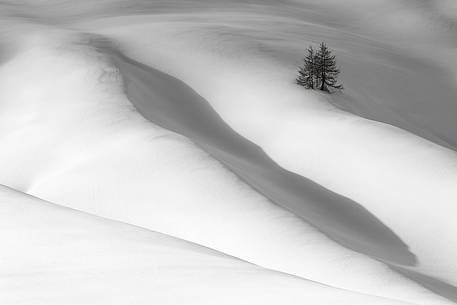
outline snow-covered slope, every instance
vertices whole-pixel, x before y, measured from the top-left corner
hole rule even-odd
[[[422,303],[442,304],[446,302],[390,270],[382,264],[344,248],[329,239],[292,214],[278,207],[256,192],[204,152],[186,139],[143,120],[123,94],[120,74],[103,55],[87,47],[77,35],[65,32],[35,36],[24,51],[3,65],[0,71],[1,113],[2,131],[0,138],[3,148],[0,152],[1,183],[54,202],[105,217],[123,221],[204,245],[262,266],[341,288],[376,295]],[[159,90],[154,98],[165,98]]]
[[[56,203],[194,242],[265,267],[347,290],[420,304],[448,304],[446,300],[420,286],[417,281],[439,294],[457,300],[456,231],[453,202],[457,195],[456,153],[403,130],[337,110],[331,103],[358,114],[391,123],[452,148],[455,123],[455,73],[446,63],[455,59],[454,33],[447,28],[453,17],[439,13],[442,6],[426,1],[232,1],[49,1],[1,2],[2,26],[0,33],[0,183]],[[302,90],[292,83],[305,46],[324,40],[336,51],[346,92],[332,97]],[[400,274],[365,254],[400,266]],[[110,41],[109,48],[95,48],[93,39]],[[150,302],[146,288],[138,292],[139,302]],[[310,285],[305,293],[320,294],[320,286]],[[119,278],[103,287],[114,289],[123,283]],[[299,290],[293,279],[283,285]],[[254,286],[251,297],[263,298]],[[97,300],[99,293],[92,293],[86,301]],[[49,242],[44,248],[63,250]],[[174,274],[169,281],[179,281],[181,273]],[[190,287],[188,293],[198,295],[198,288]],[[343,302],[353,303],[351,297],[341,296]],[[14,298],[21,290],[15,290],[8,296]],[[81,292],[87,293],[87,286],[80,286]]]
[[[296,304],[305,302],[315,304],[361,304],[398,305],[407,303],[357,294],[329,287],[313,282],[261,268],[206,248],[159,233],[97,217],[55,205],[7,188],[0,185],[0,237],[2,249],[0,253],[1,270],[0,275],[0,303],[5,304],[41,304],[46,305],[71,303],[92,305],[115,304],[255,304]]]
[[[327,102],[404,127],[443,144],[455,134],[455,88],[452,66],[444,66],[443,61],[453,62],[453,35],[419,5],[413,6],[413,2],[399,4],[394,2],[375,1],[364,5],[354,12],[332,9],[325,5],[315,7],[305,6],[286,17],[283,9],[277,8],[277,16],[272,16],[275,5],[265,5],[262,15],[236,8],[207,13],[183,13],[109,19],[84,26],[115,39],[126,54],[145,64],[156,67],[181,79],[203,96],[234,129],[261,147],[279,164],[361,204],[378,217],[405,241],[420,262],[418,269],[455,284],[457,278],[454,203],[457,196],[457,160],[455,152],[388,125],[363,119],[335,109]],[[304,46],[324,39],[335,50],[343,70],[342,81],[346,88],[345,93],[331,98],[302,90],[292,83]],[[398,9],[401,13],[415,18],[409,20],[418,27],[405,27],[393,23],[386,27],[373,21]],[[400,38],[400,34],[410,36],[409,46]],[[371,10],[374,16],[369,18],[361,13]],[[382,13],[375,13],[379,7],[384,7]],[[315,15],[326,11],[326,16]],[[441,61],[436,58],[437,53],[441,55]],[[153,36],[142,35],[153,32]]]

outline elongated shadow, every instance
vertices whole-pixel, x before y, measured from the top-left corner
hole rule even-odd
[[[91,38],[90,44],[110,58],[120,71],[123,78],[127,97],[144,117],[158,125],[187,137],[240,177],[255,189],[277,204],[297,215],[337,242],[351,249],[384,261],[411,266],[416,264],[416,257],[409,250],[407,245],[391,230],[361,205],[327,189],[310,180],[282,168],[266,155],[263,150],[231,129],[213,109],[208,102],[180,80],[129,58],[124,55],[104,39]]]
[[[456,287],[436,278],[427,275],[410,269],[397,266],[390,266],[392,270],[393,270],[418,283],[437,294],[457,303],[457,289]]]

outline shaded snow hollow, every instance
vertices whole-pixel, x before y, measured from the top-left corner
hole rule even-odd
[[[437,76],[445,70],[443,63],[428,56],[432,43],[440,46],[441,58],[452,58],[452,35],[447,32],[452,16],[441,17],[420,1],[355,1],[357,10],[331,9],[338,2],[326,1],[252,3],[189,1],[151,2],[133,1],[125,8],[120,1],[99,1],[92,5],[45,1],[32,10],[21,10],[22,5],[3,5],[8,29],[1,32],[0,101],[0,183],[54,203],[144,228],[137,228],[52,205],[2,187],[3,242],[10,245],[0,258],[15,263],[0,279],[9,289],[0,288],[0,297],[11,303],[59,304],[75,300],[86,304],[121,302],[196,303],[214,303],[216,294],[203,293],[203,287],[220,295],[231,290],[227,304],[272,303],[298,304],[302,302],[348,304],[396,304],[395,299],[417,304],[449,304],[441,296],[456,300],[457,249],[452,199],[456,197],[456,153],[395,127],[358,117],[333,108],[332,103],[361,115],[396,125],[452,148],[454,86],[450,78],[435,77],[436,85],[426,86],[424,72]],[[304,45],[324,39],[335,49],[342,66],[346,93],[330,97],[300,90],[291,83]],[[398,14],[410,23],[427,20],[418,28],[375,22]],[[200,254],[163,252],[162,240],[171,240]],[[50,298],[46,290],[59,282],[61,294]],[[230,257],[190,244],[187,240],[233,256]],[[374,8],[384,8],[378,15],[363,14]],[[110,270],[105,262],[124,267]],[[408,43],[398,37],[408,32]],[[112,298],[99,292],[113,290]],[[103,227],[116,227],[115,231],[104,231]],[[437,99],[433,109],[427,101]],[[112,17],[123,12],[130,16]]]

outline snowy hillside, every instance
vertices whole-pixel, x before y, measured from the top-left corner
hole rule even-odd
[[[457,99],[456,46],[454,5],[449,1],[360,1],[196,1],[45,1],[0,1],[0,185],[0,241],[5,250],[0,252],[0,303],[9,304],[375,304],[451,304],[457,301],[457,227],[455,223],[457,190]],[[331,95],[301,88],[293,83],[306,46],[325,41],[336,53],[345,90]]]
[[[297,300],[307,300],[317,304],[346,304],[361,303],[398,305],[406,303],[353,293],[262,268],[200,246],[158,233],[59,207],[1,186],[0,195],[0,206],[2,249],[2,262],[8,262],[2,269],[5,274],[14,275],[10,278],[2,277],[2,304],[61,304],[71,301],[80,304],[126,304],[131,303],[194,304],[295,304]]]

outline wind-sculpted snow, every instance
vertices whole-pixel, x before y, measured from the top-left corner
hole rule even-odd
[[[423,304],[446,304],[446,302],[390,270],[383,264],[346,249],[328,239],[299,218],[274,204],[245,184],[218,162],[186,139],[150,123],[141,117],[124,95],[122,79],[118,69],[110,63],[109,58],[85,45],[86,39],[66,32],[37,35],[25,50],[3,65],[0,72],[1,112],[2,131],[0,138],[3,148],[0,152],[1,182],[7,185],[53,202],[101,216],[129,223],[197,243],[262,266],[348,290]],[[166,99],[166,91],[158,90],[151,100]],[[169,81],[166,77],[160,83]]]
[[[7,188],[0,185],[0,236],[2,243],[0,258],[2,264],[0,298],[1,304],[26,304],[47,305],[71,303],[92,305],[139,304],[286,304],[297,304],[297,300],[321,304],[360,304],[399,305],[408,303],[356,294],[259,267],[209,249],[159,233],[90,215],[55,205]]]
[[[126,93],[128,97],[146,118],[164,127],[189,137],[255,188],[280,205],[300,216],[338,242],[347,247],[383,260],[389,263],[410,264],[415,261],[413,256],[397,237],[377,220],[354,202],[348,202],[346,198],[333,194],[310,181],[280,168],[257,147],[237,134],[226,125],[204,100],[179,81],[124,56],[103,39],[91,39],[91,44],[106,54],[110,54],[112,60],[120,70],[124,80]],[[410,269],[400,267],[393,264],[394,269],[443,295],[456,300],[456,290],[453,286],[434,278]],[[155,98],[159,91],[162,98]]]
[[[325,37],[338,52],[343,72],[342,82],[346,87],[345,93],[330,97],[301,90],[292,83],[296,73],[296,67],[290,57],[299,58],[303,48],[294,32],[297,26],[281,17],[244,15],[239,14],[236,19],[227,14],[217,13],[109,19],[82,27],[87,28],[98,26],[97,32],[107,35],[116,40],[124,52],[136,60],[167,72],[188,84],[210,103],[222,118],[239,133],[258,145],[282,167],[311,179],[326,187],[360,203],[390,228],[408,245],[419,261],[418,270],[456,285],[456,270],[457,243],[455,237],[454,207],[457,196],[457,160],[455,152],[427,141],[403,130],[348,114],[331,107],[329,102],[362,114],[367,109],[386,121],[400,119],[412,130],[433,134],[433,129],[414,127],[413,121],[403,121],[401,113],[418,118],[426,116],[426,121],[435,115],[435,123],[447,125],[446,132],[453,135],[455,120],[453,88],[447,89],[453,78],[436,78],[432,88],[425,83],[424,73],[440,71],[444,75],[451,75],[451,69],[442,67],[432,58],[418,58],[415,48],[409,55],[404,49],[404,40],[399,46],[375,41],[371,38],[314,24],[300,24],[304,29],[299,33],[311,43],[317,37]],[[436,100],[424,105],[428,110],[414,106],[415,100],[418,96]],[[422,52],[428,48],[422,45],[433,38],[442,43],[442,37],[425,36],[417,47]],[[397,101],[403,110],[391,109],[385,103]],[[355,67],[360,73],[344,74],[344,66],[350,70]],[[154,36],[146,38],[142,33],[154,32]],[[364,85],[353,87],[354,82],[368,82]],[[456,299],[456,291],[453,287],[449,293]],[[419,91],[409,95],[412,86]],[[190,62],[199,69],[188,69]],[[376,82],[386,85],[382,91]],[[444,100],[450,108],[441,104]],[[446,31],[442,36],[449,36]]]
[[[455,71],[447,64],[456,58],[451,15],[441,11],[452,4],[419,1],[363,0],[251,1],[114,1],[0,1],[0,183],[54,203],[133,225],[137,228],[50,205],[4,188],[0,189],[3,204],[0,241],[9,246],[0,259],[15,262],[6,274],[0,271],[0,302],[8,304],[98,303],[223,304],[283,303],[392,304],[397,300],[418,304],[448,304],[457,298],[456,233],[454,200],[457,196],[457,153],[411,133],[455,149]],[[332,96],[306,91],[292,84],[306,45],[325,41],[336,53],[346,91]],[[169,241],[185,250],[179,255],[167,246]],[[362,115],[406,129],[364,119]],[[233,257],[187,243],[196,243]],[[87,256],[77,247],[95,251]],[[337,109],[334,105],[360,115],[356,116]],[[49,297],[59,284],[57,297]],[[190,255],[191,261],[175,265]],[[222,301],[215,296],[231,294]]]
[[[416,263],[414,256],[397,236],[359,204],[325,189],[309,180],[282,169],[276,164],[257,146],[234,132],[217,114],[208,103],[178,80],[124,56],[101,38],[89,39],[89,44],[108,56],[121,73],[127,97],[139,110],[147,118],[156,124],[185,136],[191,139],[256,189],[275,202],[303,218],[333,239],[350,248],[385,261],[406,265],[412,265]]]

